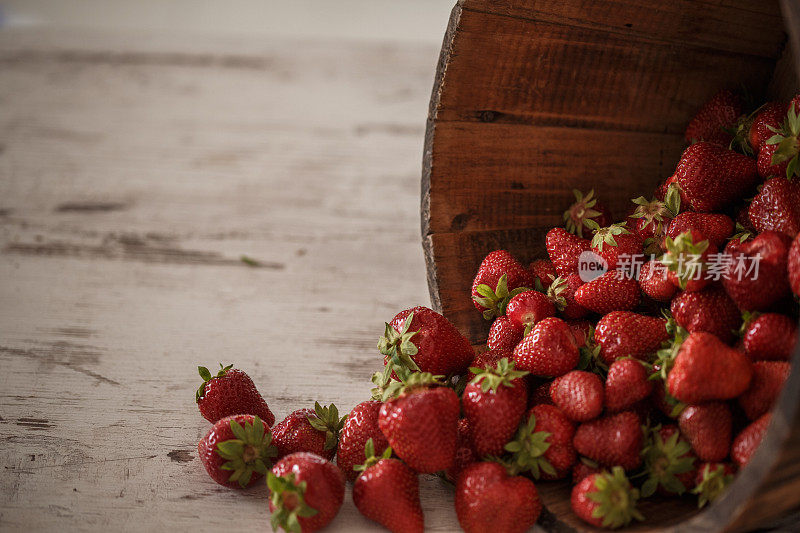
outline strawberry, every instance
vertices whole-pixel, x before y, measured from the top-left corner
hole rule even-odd
[[[740,148],[742,152],[749,156],[757,155],[768,139],[775,134],[770,128],[779,128],[788,111],[788,105],[782,102],[768,102],[760,107],[746,118],[740,119],[731,146]]]
[[[753,360],[771,360],[788,361],[797,342],[798,328],[796,321],[785,315],[774,313],[745,313],[745,321],[742,327],[743,337],[743,346],[746,354]]]
[[[575,291],[584,283],[578,274],[570,274],[565,277],[558,276],[552,282],[546,293],[548,297],[562,317],[569,320],[579,319],[588,314],[588,310],[576,303],[574,299]]]
[[[345,417],[340,418],[337,407],[333,404],[323,407],[316,401],[314,409],[302,409],[292,412],[282,421],[273,427],[272,433],[274,443],[278,450],[278,456],[283,457],[295,452],[310,452],[321,456],[328,460],[332,459],[337,449],[339,434],[344,424]]]
[[[251,414],[258,417],[270,427],[275,423],[275,417],[265,401],[256,388],[251,378],[243,371],[232,368],[232,365],[224,366],[220,362],[220,369],[216,376],[212,376],[209,370],[204,367],[198,367],[199,374],[204,380],[196,392],[196,401],[202,416],[212,423],[229,416],[239,414]]]
[[[784,234],[772,231],[765,231],[752,240],[738,246],[730,264],[723,278],[723,284],[727,292],[741,310],[765,310],[789,292],[788,276],[787,272],[790,241]],[[753,266],[758,263],[758,270]]]
[[[700,290],[712,282],[711,278],[708,273],[711,256],[717,252],[716,248],[696,230],[690,230],[679,235],[674,239],[666,236],[664,242],[665,253],[660,260],[667,268],[667,278],[675,285],[685,291],[695,291]]]
[[[460,526],[467,533],[493,533],[497,531],[522,533],[528,531],[537,521],[542,509],[537,491],[532,481],[521,476],[510,476],[502,465],[496,462],[478,462],[469,466],[460,474],[456,484],[455,504],[456,512]]]
[[[679,427],[681,432],[691,444],[694,451],[698,458],[704,461],[720,461],[727,457],[730,449],[732,426],[732,417],[729,407],[723,402],[709,402],[703,404],[687,406],[681,413],[679,417]]]
[[[514,435],[527,406],[528,394],[527,385],[522,379],[528,372],[514,370],[514,363],[504,358],[499,361],[494,369],[486,369],[474,367],[470,369],[476,376],[466,387],[462,396],[462,409],[470,427],[473,446],[478,455],[482,457],[489,455],[501,455],[505,445]]]
[[[695,487],[691,493],[698,495],[698,506],[701,508],[717,499],[724,492],[734,479],[735,469],[730,463],[704,462],[697,469],[697,473],[695,479]]]
[[[401,461],[391,457],[391,448],[386,448],[383,452],[376,455],[373,443],[371,439],[366,442],[364,453],[367,461],[356,467],[360,473],[353,487],[353,502],[362,515],[382,525],[394,533],[422,533],[424,529],[424,517],[420,501],[418,475]]]
[[[413,373],[403,382],[392,382],[384,393],[384,402],[380,410],[378,422],[381,430],[396,454],[412,468],[418,472],[429,473],[448,469],[454,463],[457,440],[457,427],[460,411],[459,399],[453,390],[442,386],[438,378],[428,373]]]
[[[198,445],[198,455],[211,478],[221,485],[233,488],[244,488],[254,484],[266,474],[277,454],[277,450],[272,444],[272,436],[268,426],[256,415],[239,414],[223,418],[217,421]]]
[[[773,165],[774,170],[776,165],[785,172],[777,175],[784,176],[790,179],[795,176],[800,176],[800,102],[796,96],[790,105],[786,117],[777,133],[768,139],[762,149],[763,153],[772,148],[772,156],[769,162]],[[758,158],[761,159],[761,151]]]
[[[545,292],[549,287],[553,280],[557,277],[557,273],[551,261],[544,259],[539,259],[534,261],[530,265],[530,270],[534,280],[533,288],[541,292]]]
[[[531,331],[514,349],[513,356],[517,369],[527,371],[537,376],[554,377],[562,375],[575,368],[579,359],[579,352],[569,325],[562,320],[554,317],[550,317],[543,320],[535,325]]]
[[[513,347],[512,350],[498,349],[493,349],[479,353],[475,358],[470,366],[466,378],[468,381],[472,381],[477,375],[471,369],[476,368],[485,370],[494,369],[499,361],[504,358],[511,360]]]
[[[685,149],[675,171],[676,181],[692,210],[702,212],[711,212],[718,211],[742,197],[756,184],[759,178],[755,161],[747,157],[712,142],[698,142]]]
[[[546,234],[546,247],[551,261],[558,274],[564,276],[578,272],[578,268],[579,256],[584,252],[590,250],[591,246],[590,241],[572,234],[562,228],[553,228]]]
[[[576,200],[563,215],[565,226],[567,231],[580,237],[583,237],[585,229],[592,230],[611,224],[612,218],[610,211],[594,197],[594,191],[592,190],[584,196],[580,191],[573,189]]]
[[[662,426],[657,426],[649,430],[647,442],[642,453],[644,458],[645,470],[648,476],[641,489],[642,497],[649,497],[657,491],[666,494],[681,494],[693,488],[696,474],[694,465],[695,459],[689,443],[681,437],[678,427],[673,424]]]
[[[749,419],[755,420],[765,413],[771,410],[777,399],[790,372],[790,366],[788,362],[782,361],[758,361],[753,364],[753,377],[750,388],[738,397],[738,402]]]
[[[518,325],[510,320],[507,316],[503,315],[495,319],[489,330],[487,345],[492,350],[507,350],[512,351],[524,336],[524,326]]]
[[[670,308],[672,314],[677,324],[690,332],[705,332],[712,333],[724,342],[731,343],[735,337],[735,333],[741,325],[741,315],[736,305],[721,286],[715,284],[700,291],[694,292],[683,292],[673,299]]]
[[[788,276],[791,288],[796,297],[800,297],[800,232],[795,238],[790,249],[788,256]]]
[[[691,230],[695,230],[709,240],[710,244],[719,249],[725,245],[728,238],[733,234],[735,225],[733,220],[726,215],[717,213],[699,213],[687,211],[679,214],[671,221],[665,235],[670,237],[674,240],[681,234]]]
[[[743,105],[740,97],[729,90],[720,90],[702,106],[688,124],[684,136],[687,142],[706,141],[725,146],[731,141],[731,134],[727,132],[736,125],[737,120],[741,114]]]
[[[613,529],[626,526],[634,520],[644,521],[643,517],[636,507],[639,496],[639,491],[632,487],[622,468],[615,466],[612,470],[588,475],[574,486],[571,493],[571,506],[573,511],[579,518],[593,526]]]
[[[640,466],[643,440],[639,417],[633,411],[625,411],[620,413],[607,416],[579,425],[575,433],[573,443],[578,453],[603,465],[608,466],[618,465],[627,470],[631,470]]]
[[[506,310],[506,314],[511,321],[518,326],[524,327],[526,332],[530,330],[534,324],[542,320],[555,314],[555,307],[548,297],[541,292],[529,290],[518,294],[511,299],[508,304]]]
[[[457,445],[454,464],[445,471],[446,478],[453,483],[455,483],[461,471],[469,465],[476,462],[480,459],[474,448],[472,441],[469,423],[467,419],[463,418],[458,421],[457,431],[458,429]]]
[[[649,375],[644,365],[635,359],[624,358],[615,360],[611,363],[606,377],[604,394],[605,406],[609,412],[617,412],[631,408],[635,403],[648,397],[652,393],[653,381],[648,379]]]
[[[673,366],[668,375],[668,392],[677,400],[688,403],[695,403],[712,400],[723,400],[735,398],[749,388],[753,371],[750,361],[742,352],[726,345],[712,334],[704,332],[694,332],[689,335],[680,347]]]
[[[652,259],[644,264],[639,271],[638,282],[643,293],[650,298],[659,302],[665,303],[670,301],[679,289],[668,279],[667,272],[667,267],[659,259]]]
[[[552,381],[550,388],[550,393],[554,404],[570,419],[577,422],[584,422],[597,418],[603,410],[603,385],[597,374],[578,370],[574,370]]]
[[[678,190],[674,187],[666,190],[664,200],[655,199],[648,201],[642,196],[632,200],[636,207],[628,219],[628,224],[632,229],[633,233],[637,234],[642,240],[653,239],[660,241],[672,219],[678,213],[680,202],[680,196]]]
[[[641,359],[656,351],[659,347],[669,336],[666,328],[667,320],[660,318],[647,316],[627,311],[612,311],[601,318],[598,322],[594,334],[594,339],[600,347],[599,355],[608,366],[617,359],[626,356]]]
[[[280,527],[287,531],[309,533],[324,528],[335,518],[344,500],[345,484],[344,475],[336,465],[315,454],[306,452],[298,452],[287,456],[279,461],[268,475],[267,484],[270,493],[269,500],[269,509],[272,514],[270,521],[274,531]]]
[[[643,250],[643,239],[638,235],[629,231],[624,224],[613,224],[613,225],[597,229],[591,241],[592,251],[604,260],[609,270],[613,270],[623,263],[621,261],[627,259],[627,265],[631,264],[630,258],[634,256],[641,255]]]
[[[640,292],[638,282],[619,271],[609,271],[601,276],[583,285],[576,290],[574,297],[576,303],[595,313],[604,314],[617,310],[629,310],[635,308],[640,303]]]
[[[572,332],[577,346],[582,347],[588,346],[590,339],[593,339],[594,333],[594,327],[590,321],[584,319],[582,320],[568,320],[567,322]]]
[[[533,287],[534,281],[530,271],[523,266],[512,254],[505,250],[497,250],[488,254],[482,262],[474,279],[472,287],[472,297],[475,307],[481,311],[487,320],[504,313],[504,307],[510,298],[511,293],[516,289]]]
[[[380,401],[370,400],[357,404],[346,418],[343,428],[340,433],[336,455],[338,464],[348,481],[354,482],[359,473],[353,468],[363,463],[366,459],[364,455],[364,448],[368,440],[372,439],[375,452],[381,454],[388,446],[388,442],[378,426],[378,418],[381,405]]]
[[[731,449],[731,457],[734,463],[741,469],[748,464],[753,454],[756,450],[761,442],[766,432],[771,420],[771,413],[765,413],[759,418],[744,429],[737,435],[733,442]]]
[[[586,477],[593,474],[599,473],[605,470],[594,462],[585,458],[582,458],[574,464],[572,471],[572,481],[573,485],[577,484]]]
[[[800,232],[800,180],[789,181],[783,177],[775,177],[767,180],[753,199],[748,209],[748,218],[753,227],[760,232],[771,230],[781,232],[793,238]]]
[[[541,404],[533,407],[528,411],[527,422],[521,425],[513,441],[505,445],[505,450],[512,453],[510,462],[511,468],[517,472],[528,472],[536,479],[559,479],[567,476],[576,459],[576,454],[573,444],[575,429],[574,423],[559,409],[553,405]]]
[[[775,154],[779,148],[778,144],[766,144],[762,146],[757,157],[757,167],[759,176],[765,179],[773,177],[784,177],[787,175],[789,160],[784,160],[774,164]]]

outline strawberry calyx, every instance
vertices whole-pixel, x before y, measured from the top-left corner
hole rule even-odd
[[[769,138],[766,142],[768,145],[777,144],[778,146],[772,157],[771,164],[776,165],[789,160],[786,170],[786,177],[790,180],[796,175],[800,176],[800,109],[796,111],[794,105],[790,105],[786,118],[781,125],[780,129],[769,126],[769,128],[775,135]]]
[[[599,226],[594,218],[603,215],[600,211],[593,209],[596,206],[597,200],[594,196],[594,190],[590,190],[588,194],[584,195],[580,190],[573,189],[576,200],[563,215],[565,223],[565,229],[569,232],[575,234],[580,237],[583,237],[583,231],[584,227],[595,231]]]
[[[743,337],[749,328],[753,321],[755,321],[762,313],[755,311],[744,311],[742,314],[742,319],[743,321],[738,333]]]
[[[224,366],[220,362],[220,369],[214,377],[212,375],[208,368],[202,366],[198,366],[198,371],[203,381],[196,392],[196,402],[198,402],[204,397],[205,387],[208,382],[215,378],[224,377],[233,366],[233,365]]]
[[[565,277],[559,276],[553,279],[549,288],[547,289],[546,294],[558,311],[561,312],[567,307],[568,303],[564,295],[567,288],[567,281]]]
[[[325,439],[324,450],[329,450],[337,448],[340,431],[342,430],[347,417],[339,417],[338,409],[333,403],[328,406],[321,406],[319,402],[315,402],[314,415],[311,415],[307,418],[309,423],[313,428],[325,433]]]
[[[508,304],[511,299],[518,294],[531,290],[526,287],[519,287],[509,291],[507,281],[507,274],[503,274],[498,281],[497,286],[493,288],[485,284],[479,284],[475,289],[479,296],[473,296],[473,300],[484,308],[483,317],[487,320],[504,315]]]
[[[373,439],[369,438],[365,445],[365,463],[358,465],[356,465],[352,468],[356,471],[362,472],[373,466],[382,460],[391,458],[392,454],[392,447],[387,446],[383,453],[376,455]]]
[[[704,266],[702,255],[707,251],[710,245],[709,241],[705,240],[695,243],[694,238],[691,231],[686,231],[673,239],[669,237],[665,238],[666,253],[662,256],[661,261],[668,270],[675,273],[681,289],[685,289],[689,281],[698,279]]]
[[[552,476],[558,475],[553,466],[544,456],[545,452],[550,448],[551,443],[546,440],[551,436],[551,432],[536,431],[536,420],[535,415],[531,414],[526,423],[520,426],[514,439],[505,445],[504,449],[512,454],[510,461],[506,465],[507,469],[512,476],[524,472],[530,472],[535,479],[539,479],[542,471]]]
[[[389,374],[391,371],[391,367],[395,365],[404,367],[414,371],[419,371],[419,368],[411,356],[418,354],[418,348],[411,340],[419,331],[408,332],[414,316],[413,312],[408,315],[402,327],[399,331],[388,323],[385,323],[385,335],[379,338],[378,347],[380,353],[388,357],[387,367]]]
[[[514,370],[515,364],[513,361],[509,362],[508,358],[501,358],[497,363],[495,367],[487,369],[476,367],[470,367],[469,370],[476,375],[470,382],[475,384],[480,383],[482,392],[486,393],[490,390],[496,393],[499,386],[514,387],[515,385],[514,381],[529,374],[528,371]]]
[[[723,464],[717,464],[709,463],[704,465],[700,473],[701,480],[691,492],[698,496],[698,507],[701,508],[717,499],[733,481],[734,475],[728,471]]]
[[[653,224],[653,235],[663,235],[666,222],[679,214],[680,206],[680,194],[675,184],[670,184],[666,192],[665,201],[660,201],[655,198],[649,201],[643,196],[633,199],[632,202],[637,205],[636,209],[630,216],[630,218],[640,218],[645,221],[641,228],[644,229]]]
[[[694,457],[690,456],[691,446],[686,440],[680,438],[680,434],[677,430],[664,441],[660,433],[661,425],[657,425],[649,430],[647,442],[641,453],[648,477],[641,487],[641,497],[648,497],[653,495],[659,486],[672,493],[683,494],[686,490],[685,485],[678,479],[677,475],[689,472],[694,468]]]
[[[273,531],[283,528],[288,533],[302,533],[302,527],[298,519],[315,516],[319,512],[305,503],[305,495],[307,488],[307,481],[297,481],[294,473],[290,473],[284,476],[276,476],[273,472],[269,472],[267,479],[267,484],[270,491],[270,501],[274,507],[270,520]]]
[[[605,244],[616,247],[617,243],[614,237],[619,235],[632,233],[625,227],[625,223],[616,223],[603,228],[597,228],[591,241],[591,246],[601,251],[602,251]]]
[[[610,472],[606,471],[596,474],[594,480],[595,490],[587,493],[587,498],[596,503],[597,505],[592,512],[593,517],[602,519],[602,526],[606,528],[616,528],[628,525],[634,519],[641,521],[645,519],[635,506],[639,498],[639,491],[631,485],[621,466],[614,466]]]
[[[219,467],[223,470],[233,471],[228,480],[232,482],[238,482],[241,487],[246,487],[250,481],[254,472],[264,475],[272,465],[272,459],[278,456],[277,448],[272,444],[272,435],[268,428],[258,416],[254,416],[252,422],[245,422],[243,426],[234,420],[230,420],[230,428],[236,438],[217,443],[216,452],[220,457],[227,461]]]
[[[595,341],[595,327],[590,327],[586,340],[584,345],[579,348],[580,355],[577,369],[592,372],[598,375],[604,380],[608,372],[609,367],[602,358],[600,354],[601,348],[600,344]]]
[[[754,147],[750,146],[749,138],[750,130],[754,121],[757,116],[769,103],[764,103],[748,115],[742,115],[738,120],[735,126],[727,131],[733,136],[728,148],[734,150],[738,150],[750,157],[755,157]]]
[[[648,379],[661,379],[666,382],[669,373],[684,341],[688,338],[689,333],[686,329],[678,325],[673,317],[668,316],[666,328],[671,337],[663,342],[661,347],[656,353],[650,366],[653,372]]]
[[[737,222],[735,225],[735,233],[727,240],[732,241],[737,240],[741,243],[743,243],[750,239],[754,237],[754,234],[748,229],[744,227],[741,223]]]
[[[383,388],[380,399],[385,402],[386,401],[414,391],[418,389],[427,388],[446,385],[444,381],[445,376],[441,375],[436,375],[426,372],[415,372],[411,373],[406,373],[400,376],[400,380],[391,379]]]

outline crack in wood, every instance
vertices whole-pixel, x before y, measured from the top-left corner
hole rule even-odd
[[[69,212],[96,213],[126,210],[130,205],[120,202],[67,202],[58,205],[54,211],[57,212]]]

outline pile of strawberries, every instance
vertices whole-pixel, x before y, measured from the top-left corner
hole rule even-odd
[[[547,257],[525,266],[504,249],[492,252],[482,261],[472,287],[474,305],[491,324],[487,347],[477,350],[445,317],[423,306],[401,311],[387,325],[378,345],[385,368],[373,376],[372,398],[357,405],[342,419],[334,405],[296,411],[279,423],[245,372],[221,365],[217,376],[200,366],[203,380],[196,397],[202,415],[215,425],[197,447],[209,475],[220,484],[235,488],[251,486],[266,475],[273,529],[308,532],[322,528],[335,517],[343,501],[346,481],[353,482],[353,501],[361,514],[395,532],[424,531],[418,475],[437,474],[454,484],[458,522],[466,532],[525,531],[536,522],[542,509],[535,483],[564,479],[573,481],[571,504],[576,516],[597,527],[616,528],[644,518],[636,506],[641,498],[693,494],[701,507],[721,495],[738,470],[748,463],[769,426],[770,414],[789,372],[789,360],[797,338],[797,301],[800,296],[800,178],[800,99],[769,103],[745,116],[738,96],[722,90],[701,109],[686,129],[687,147],[673,175],[658,186],[652,199],[636,198],[626,219],[617,223],[593,195],[576,192],[576,201],[565,214],[565,227],[552,228],[546,235]]]

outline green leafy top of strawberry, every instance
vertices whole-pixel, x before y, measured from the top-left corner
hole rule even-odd
[[[695,243],[691,231],[687,231],[679,235],[673,239],[669,237],[665,238],[666,253],[662,256],[661,261],[667,268],[668,270],[676,273],[679,283],[680,289],[685,289],[689,281],[696,278],[703,267],[701,259],[702,255],[707,251],[710,244],[708,240],[705,240]]]
[[[641,229],[645,229],[648,225],[653,224],[655,228],[654,234],[659,235],[663,233],[663,225],[666,219],[676,217],[680,211],[680,195],[677,185],[673,183],[667,189],[664,202],[654,199],[648,201],[645,197],[641,196],[631,201],[638,206],[630,217],[633,218],[643,218],[645,222]]]
[[[359,465],[355,465],[353,469],[360,472],[366,471],[369,468],[377,463],[381,460],[391,458],[392,454],[392,448],[388,445],[383,452],[384,453],[376,455],[374,445],[373,439],[369,438],[365,445],[365,462]]]
[[[445,386],[444,380],[445,376],[441,375],[435,375],[425,372],[414,372],[400,375],[400,380],[390,380],[383,388],[380,399],[383,401],[398,397],[417,389],[439,386]]]
[[[254,416],[252,422],[245,422],[243,426],[234,420],[230,420],[230,428],[236,438],[220,442],[216,445],[216,453],[227,461],[219,467],[223,470],[233,471],[228,480],[239,483],[241,487],[246,487],[254,472],[265,474],[272,465],[272,459],[277,456],[277,449],[272,443],[272,435],[268,428],[258,416]]]
[[[595,491],[587,493],[587,497],[598,505],[591,514],[596,518],[602,518],[602,526],[606,528],[616,528],[628,525],[634,519],[643,521],[644,517],[636,508],[636,504],[639,498],[639,491],[631,486],[622,467],[614,466],[610,472],[606,471],[595,475]]]
[[[563,294],[567,287],[567,282],[566,278],[562,276],[558,276],[552,280],[550,287],[547,289],[546,293],[551,302],[554,304],[559,312],[563,311],[568,304],[564,295]]]
[[[786,177],[791,180],[796,175],[800,176],[800,109],[796,110],[794,105],[790,105],[786,118],[779,129],[771,127],[768,128],[776,134],[766,141],[767,144],[777,144],[778,146],[772,157],[771,164],[776,165],[789,160],[786,171]]]
[[[217,376],[212,376],[212,375],[208,368],[202,366],[198,366],[198,371],[203,381],[197,390],[196,395],[196,401],[199,402],[203,398],[205,390],[205,385],[212,379],[225,376],[228,371],[234,366],[232,365],[224,366],[220,362],[220,369],[216,375]]]
[[[508,358],[502,358],[497,362],[496,367],[487,369],[475,367],[468,368],[475,376],[470,383],[480,383],[482,392],[487,392],[491,390],[495,393],[500,386],[515,387],[513,381],[529,374],[528,371],[514,370],[515,364],[513,361],[509,362]]]
[[[608,372],[609,368],[600,355],[601,348],[600,344],[595,341],[595,327],[590,327],[585,344],[579,348],[580,357],[576,369],[592,372],[598,375],[604,380]]]
[[[753,321],[755,321],[762,313],[755,311],[744,311],[742,314],[742,319],[743,321],[738,333],[740,336],[744,336]]]
[[[412,371],[418,371],[420,370],[412,356],[418,354],[418,348],[411,340],[419,331],[408,332],[414,316],[413,311],[407,317],[403,324],[402,328],[398,331],[388,323],[385,323],[385,334],[378,340],[378,348],[381,354],[385,355],[388,359],[385,370],[386,375],[391,374],[393,366],[400,366],[408,369]]]
[[[754,237],[753,233],[748,229],[744,227],[741,223],[737,222],[735,225],[735,231],[733,235],[728,239],[730,241],[737,240],[741,243],[743,243],[753,237]]]
[[[664,312],[667,319],[666,328],[671,337],[663,342],[661,347],[656,353],[651,366],[653,372],[648,379],[658,379],[667,380],[668,374],[672,367],[682,345],[689,333],[686,329],[678,325],[674,318],[668,312]]]
[[[507,469],[513,476],[523,472],[530,472],[535,479],[540,479],[542,471],[553,476],[557,475],[554,468],[544,455],[551,445],[547,440],[551,433],[543,431],[535,431],[536,423],[535,415],[531,414],[527,422],[520,426],[514,439],[505,445],[504,449],[512,454],[510,461],[506,464]]]
[[[308,417],[308,421],[313,428],[325,433],[326,437],[324,448],[326,450],[334,449],[338,444],[339,433],[342,430],[347,417],[339,417],[338,408],[333,404],[322,407],[319,402],[315,402],[314,415]]]
[[[734,478],[733,474],[728,472],[724,466],[720,464],[715,465],[709,464],[705,464],[701,473],[702,479],[691,492],[698,495],[698,507],[701,508],[718,498],[732,482]]]
[[[750,130],[754,121],[757,116],[769,103],[764,103],[748,115],[744,115],[740,117],[736,125],[732,128],[723,128],[732,135],[732,139],[729,145],[729,149],[734,150],[738,150],[750,157],[754,157],[756,155],[749,141],[749,136]]]
[[[275,509],[271,516],[270,521],[273,531],[283,528],[287,533],[302,533],[302,527],[297,518],[313,517],[319,512],[305,503],[305,495],[307,488],[307,482],[303,481],[297,483],[294,472],[284,476],[277,476],[270,471],[267,478],[267,485],[270,490],[270,499]]]
[[[485,284],[478,285],[475,289],[479,296],[473,296],[474,301],[486,309],[483,312],[483,317],[487,320],[504,315],[508,304],[511,299],[518,294],[531,290],[526,287],[519,287],[509,291],[507,281],[507,274],[503,274],[498,281],[497,286],[493,288]]]
[[[591,242],[592,247],[602,251],[604,244],[616,247],[617,243],[614,236],[632,233],[625,227],[625,223],[616,223],[604,228],[597,228]]]
[[[586,227],[592,230],[598,229],[598,225],[594,218],[603,215],[600,211],[593,209],[596,206],[597,200],[594,196],[593,188],[584,196],[582,192],[576,189],[573,189],[576,201],[563,215],[566,230],[583,238],[583,228]]]
[[[680,438],[680,434],[677,430],[664,441],[660,432],[661,426],[659,425],[649,429],[647,442],[641,453],[644,460],[645,470],[648,476],[641,488],[641,497],[648,497],[654,494],[659,485],[671,493],[682,494],[687,490],[677,475],[692,471],[694,464],[694,457],[687,455],[691,450],[691,445],[686,441]]]

